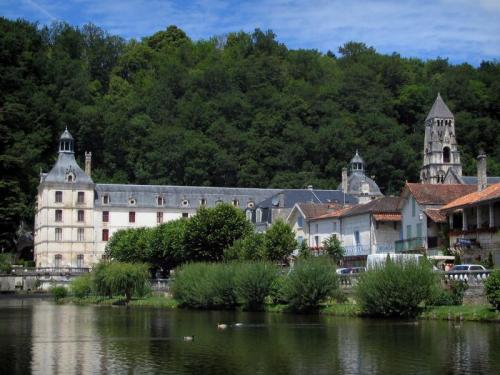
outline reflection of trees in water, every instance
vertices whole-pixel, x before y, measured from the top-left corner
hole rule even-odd
[[[32,318],[33,310],[31,301],[24,301],[20,299],[16,299],[10,300],[0,299],[0,374],[27,374],[31,373],[32,350],[31,344],[32,338]]]
[[[116,373],[197,373],[202,374],[225,373],[251,374],[256,373],[286,374],[323,373],[467,373],[472,372],[499,373],[500,360],[500,326],[492,324],[465,323],[461,325],[445,322],[420,322],[416,324],[400,321],[357,319],[304,315],[188,311],[178,310],[144,309],[57,305],[47,302],[35,301],[33,308],[21,309],[13,320],[8,310],[0,310],[1,373],[55,373],[66,374],[111,372]],[[217,330],[216,323],[226,323],[230,326],[225,330]],[[183,342],[183,336],[195,335],[194,342]],[[234,327],[235,322],[244,322],[243,327]]]

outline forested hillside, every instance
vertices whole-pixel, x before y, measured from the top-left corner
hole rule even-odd
[[[466,174],[475,174],[474,158],[481,146],[488,153],[489,173],[500,175],[500,62],[484,62],[477,68],[467,65],[451,65],[444,59],[425,61],[381,54],[359,42],[331,47],[333,53],[322,54],[314,50],[291,50],[279,42],[273,33],[257,30],[251,34],[240,32],[194,43],[182,30],[172,26],[140,41],[126,41],[91,24],[79,29],[59,22],[47,29],[25,22],[0,18],[0,161],[2,177],[0,184],[0,212],[2,247],[11,247],[14,232],[22,218],[31,223],[40,169],[47,172],[55,161],[58,137],[66,125],[76,139],[77,157],[82,163],[84,150],[93,151],[93,181],[126,183],[299,188],[311,184],[319,188],[335,188],[340,181],[341,171],[358,148],[366,162],[368,174],[373,175],[384,193],[397,193],[405,180],[417,181],[423,145],[423,121],[439,90],[456,117],[457,136]]]

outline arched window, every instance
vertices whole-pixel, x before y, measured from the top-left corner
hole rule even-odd
[[[450,163],[450,148],[448,147],[444,147],[443,150],[443,162],[446,163]]]

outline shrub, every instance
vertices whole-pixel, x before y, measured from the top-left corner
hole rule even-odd
[[[276,304],[284,304],[287,302],[285,298],[284,291],[286,280],[286,276],[282,275],[278,275],[274,280],[271,285],[269,294],[270,302]]]
[[[68,294],[68,293],[67,289],[63,286],[52,286],[49,291],[56,301],[59,301],[60,299],[65,298]]]
[[[395,317],[415,317],[418,313],[422,302],[430,300],[437,281],[437,277],[433,272],[429,263],[424,261],[417,262],[413,261],[394,261],[388,260],[385,265],[379,266],[372,270],[361,274],[356,285],[356,292],[357,300],[361,307],[363,312],[372,316]]]
[[[93,283],[95,290],[95,294],[98,296],[105,296],[110,298],[114,295],[106,279],[107,272],[108,266],[112,263],[103,261],[96,265],[92,271],[92,277]]]
[[[463,302],[464,293],[468,286],[466,283],[458,281],[452,280],[448,280],[448,287],[445,289],[440,285],[438,283],[431,293],[430,299],[426,303],[433,306],[442,306],[461,305]]]
[[[290,309],[296,311],[309,311],[318,309],[321,302],[334,295],[338,287],[338,279],[335,270],[334,264],[326,257],[321,257],[298,261],[295,266],[286,279],[283,291],[283,295]]]
[[[105,268],[104,282],[109,290],[114,294],[123,295],[125,296],[125,302],[128,303],[131,299],[133,294],[142,296],[146,293],[149,283],[149,274],[148,265],[144,263],[133,263],[111,262]]]
[[[325,250],[327,253],[332,259],[336,264],[339,264],[345,254],[345,249],[341,246],[341,242],[340,241],[336,236],[337,235],[333,234],[322,242]]]
[[[495,309],[500,311],[500,269],[495,269],[490,275],[484,284],[487,298],[489,303],[491,303],[495,308]]]
[[[282,262],[287,264],[287,258],[297,247],[297,242],[295,239],[295,235],[291,227],[281,219],[277,219],[265,233],[265,239],[264,243],[267,260]]]
[[[257,310],[261,309],[267,296],[271,293],[271,289],[274,281],[277,277],[277,270],[275,266],[269,263],[261,262],[256,262],[252,263],[244,263],[239,265],[236,280],[236,289],[239,301],[240,301],[245,309],[250,310]]]
[[[236,306],[235,277],[235,272],[236,268],[234,264],[229,264],[191,263],[183,266],[176,271],[176,276],[172,286],[173,295],[177,299],[181,306],[196,308],[230,308]]]
[[[91,272],[86,274],[79,276],[72,280],[70,287],[71,292],[75,297],[80,298],[84,298],[92,294],[93,288],[93,281]]]
[[[10,273],[12,266],[11,268],[12,261],[12,257],[10,254],[6,253],[0,253],[0,272],[9,273]]]

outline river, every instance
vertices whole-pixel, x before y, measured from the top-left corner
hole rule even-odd
[[[441,321],[420,321],[416,322],[333,317],[329,316],[254,313],[215,311],[211,312],[139,308],[56,305],[51,300],[1,298],[0,303],[0,374],[141,374],[145,373],[184,374],[447,374],[500,374],[500,325],[466,322],[461,324]],[[229,326],[222,330],[217,328],[219,322]],[[194,336],[194,340],[186,341],[186,336]]]

